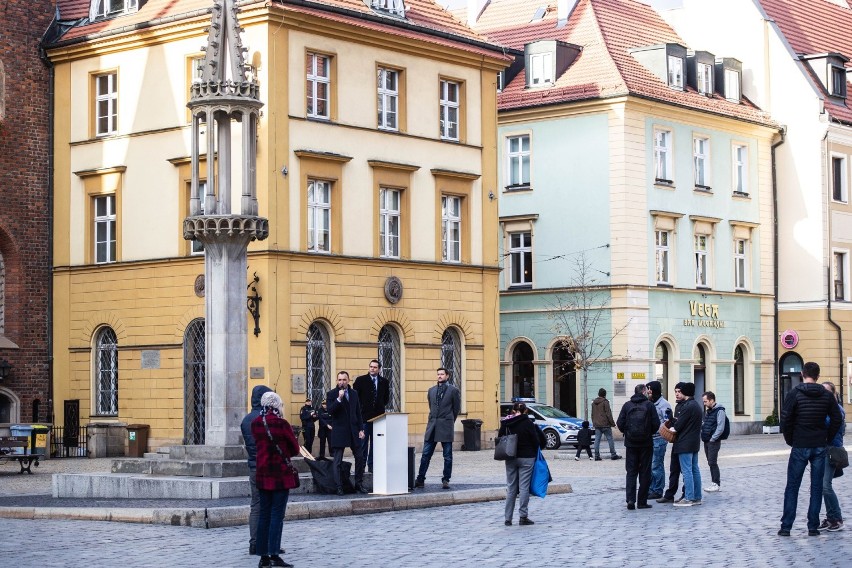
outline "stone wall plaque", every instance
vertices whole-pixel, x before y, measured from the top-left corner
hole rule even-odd
[[[265,367],[250,367],[250,379],[263,379],[265,376]]]
[[[294,394],[302,394],[306,393],[306,380],[305,375],[301,374],[292,374],[291,377],[291,392]]]
[[[201,274],[196,277],[194,284],[194,292],[197,297],[205,297],[205,278],[203,274]]]
[[[160,369],[160,350],[142,350],[141,353],[141,369]]]
[[[613,396],[626,396],[627,392],[626,385],[627,385],[626,381],[622,380],[618,380],[613,383]]]
[[[394,304],[398,303],[402,299],[403,293],[403,285],[400,279],[395,276],[387,277],[384,287],[384,293],[386,298],[389,303]]]

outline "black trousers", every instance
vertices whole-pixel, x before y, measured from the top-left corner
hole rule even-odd
[[[315,436],[315,428],[313,425],[310,427],[303,427],[304,444],[309,453],[313,454],[312,447]]]
[[[587,445],[579,445],[577,448],[575,457],[579,457],[582,451],[585,450],[587,453],[589,458],[591,458],[592,457],[591,446]]]
[[[355,440],[350,447],[355,462],[354,483],[357,486],[362,485],[365,467],[365,461],[360,450],[360,440]],[[343,481],[341,475],[340,465],[343,460],[343,454],[346,448],[340,447],[331,447],[331,453],[333,460],[333,473],[335,483],[338,489],[343,489]]]
[[[679,454],[671,453],[670,460],[670,470],[668,486],[667,490],[665,492],[664,497],[671,499],[673,499],[678,489],[678,484],[681,473],[681,469],[679,457]]]
[[[330,434],[327,428],[321,427],[319,433],[319,443],[320,445],[319,456],[323,458],[326,454],[326,445]],[[329,454],[330,452],[330,446],[329,448]]]
[[[651,479],[651,468],[653,456],[653,446],[645,447],[627,447],[625,464],[626,470],[626,502],[631,503],[646,504],[647,502]],[[637,476],[639,481],[638,498],[637,497]]]

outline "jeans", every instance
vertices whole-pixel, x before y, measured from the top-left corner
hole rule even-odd
[[[822,446],[813,448],[791,448],[787,471],[787,481],[784,494],[784,502],[781,523],[781,530],[791,530],[796,514],[799,490],[806,467],[810,464],[811,481],[810,486],[810,497],[807,518],[807,525],[809,530],[817,530],[819,525],[819,515],[821,507],[824,477],[826,462],[826,448]]]
[[[373,458],[373,445],[372,440],[373,426],[373,422],[364,422],[362,428],[364,431],[365,435],[361,442],[362,459],[370,470],[372,472]]]
[[[700,472],[698,462],[698,452],[692,453],[684,453],[678,454],[684,483],[685,499],[692,501],[702,500],[702,485]]]
[[[290,490],[285,489],[277,491],[270,491],[260,490],[260,510],[257,529],[256,554],[262,556],[278,555],[281,547],[281,536],[283,527],[284,515]]]
[[[599,447],[602,436],[606,436],[609,446],[611,456],[615,456],[616,453],[613,436],[611,427],[596,428],[595,431],[595,437],[594,451],[596,459],[600,457],[600,452]]]
[[[645,447],[627,447],[625,464],[626,472],[626,499],[627,503],[632,503],[647,504],[649,490],[651,477],[651,463],[653,455],[653,446]],[[638,496],[637,500],[637,475],[639,481]]]
[[[833,488],[832,483],[835,471],[835,467],[829,463],[828,454],[826,451],[825,464],[825,470],[823,480],[823,497],[826,509],[826,518],[830,521],[842,521],[842,514],[838,498]]]
[[[710,469],[712,482],[720,486],[720,470],[718,466],[718,456],[721,445],[721,440],[713,441],[704,442],[704,451]]]
[[[435,441],[426,440],[424,442],[417,480],[423,482],[431,460],[432,456],[437,445]],[[447,482],[451,479],[452,469],[452,442],[441,442],[444,461],[442,480]]]
[[[528,517],[528,506],[530,495],[530,488],[532,475],[536,458],[515,458],[505,461],[506,474],[507,478],[507,492],[504,516],[506,521],[511,521],[513,516],[514,509],[517,496],[520,495],[519,514],[522,519]]]
[[[256,538],[259,515],[260,515],[260,494],[256,486],[256,482],[255,477],[256,469],[250,467],[249,476],[251,495],[249,520],[250,538],[250,545],[256,544]]]
[[[665,470],[664,463],[668,442],[660,436],[654,439],[652,467],[652,477],[649,492],[653,494],[658,494],[662,495],[665,490]]]
[[[343,481],[341,475],[341,471],[340,467],[343,460],[343,455],[345,448],[332,447],[330,451],[333,459],[332,471],[334,477],[334,481],[338,489],[343,489]],[[355,485],[358,486],[362,485],[364,470],[364,463],[358,442],[357,441],[350,447],[355,461],[355,471],[354,475]]]

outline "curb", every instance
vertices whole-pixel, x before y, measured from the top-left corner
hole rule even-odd
[[[231,527],[248,524],[249,505],[228,507],[141,509],[135,508],[18,507],[0,507],[0,518],[17,519],[105,521],[207,528]],[[506,495],[505,487],[473,489],[436,493],[415,493],[393,496],[380,496],[349,500],[304,501],[288,503],[284,519],[289,521],[369,514],[436,507],[470,504],[504,500]],[[573,493],[571,485],[566,483],[551,483],[548,488],[548,495]]]

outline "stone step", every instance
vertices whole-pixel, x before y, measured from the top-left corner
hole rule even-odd
[[[225,461],[236,460],[247,460],[247,454],[244,446],[240,445],[230,446],[180,445],[182,446],[168,446],[169,458],[184,461],[213,460],[221,460]]]
[[[244,460],[233,460],[229,461],[217,460],[209,460],[183,461],[172,459],[121,458],[112,460],[111,473],[146,474],[166,476],[173,476],[215,478],[248,476],[248,463]]]
[[[147,452],[143,454],[143,459],[156,460],[164,460],[169,459],[169,453],[151,452]]]

